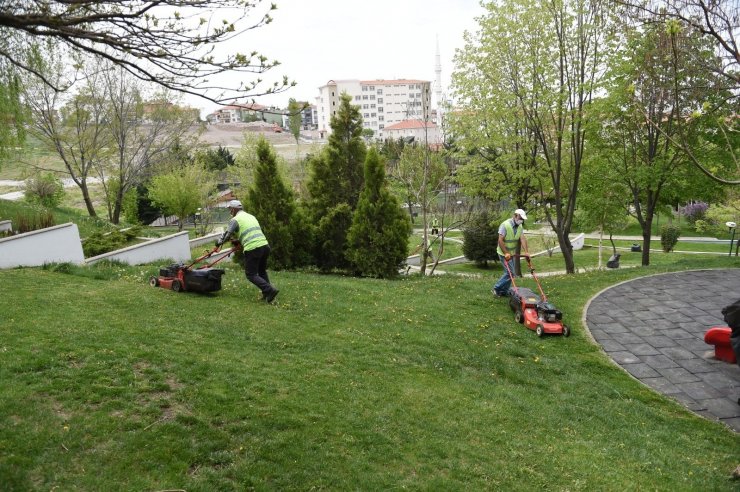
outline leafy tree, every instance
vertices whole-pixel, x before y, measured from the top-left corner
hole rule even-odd
[[[106,129],[106,93],[98,65],[85,65],[81,73],[73,69],[64,62],[65,54],[57,47],[46,47],[37,51],[33,60],[34,66],[45,73],[45,82],[37,77],[27,74],[23,82],[23,96],[29,115],[28,132],[36,137],[52,152],[58,155],[71,179],[80,190],[88,213],[92,217],[98,216],[90,192],[89,185],[98,165],[110,154],[110,136]],[[76,94],[70,96],[53,88],[57,86],[69,85],[76,76],[84,78]]]
[[[111,68],[102,72],[103,82],[108,100],[106,105],[105,120],[106,130],[110,135],[113,151],[108,159],[97,166],[106,195],[109,219],[115,224],[119,222],[123,199],[128,190],[145,181],[152,172],[158,161],[166,168],[185,163],[173,162],[171,150],[181,145],[194,122],[191,114],[173,104],[172,93],[160,92],[153,97],[145,99],[144,88],[119,68]],[[111,177],[120,185],[116,188],[111,188],[107,184]],[[189,161],[189,152],[184,154]]]
[[[622,7],[623,19],[641,29],[643,25],[650,29],[664,30],[668,34],[673,57],[684,67],[691,67],[698,72],[717,74],[717,80],[713,85],[723,86],[718,92],[733,95],[705,101],[701,106],[692,106],[680,95],[703,88],[701,80],[686,79],[681,72],[668,72],[673,82],[667,87],[678,112],[685,116],[674,121],[678,131],[664,135],[668,143],[683,152],[691,163],[702,173],[714,181],[725,184],[740,184],[740,146],[738,142],[737,104],[740,85],[740,72],[737,65],[740,60],[737,37],[738,17],[740,10],[736,1],[722,0],[709,2],[702,0],[658,0],[647,2],[631,0],[616,0],[616,4]],[[691,128],[684,128],[685,123],[693,127],[695,117],[711,121],[712,130],[704,135],[703,144],[711,144],[726,155],[724,161],[732,165],[720,165],[700,153],[695,152],[697,144]],[[696,50],[696,43],[684,43],[684,39],[693,39],[711,47],[711,53],[715,56],[707,57],[704,50]],[[661,120],[648,119],[648,123],[660,132]]]
[[[297,102],[295,99],[291,98],[288,105],[288,125],[291,133],[294,137],[297,145],[299,144],[300,132],[302,124],[302,111],[305,105]]]
[[[410,212],[416,203],[421,207],[423,235],[421,249],[421,274],[425,275],[427,262],[430,253],[429,242],[427,232],[429,228],[428,219],[431,215],[432,204],[443,190],[445,182],[449,176],[448,168],[440,152],[433,151],[426,145],[405,145],[397,165],[394,169],[393,178],[403,186],[406,203]]]
[[[480,266],[488,267],[488,261],[498,261],[497,247],[498,235],[498,225],[495,223],[497,218],[485,211],[475,216],[463,231],[463,245],[462,250],[465,257]]]
[[[626,227],[628,223],[628,217],[629,189],[619,175],[620,169],[609,159],[602,159],[599,155],[599,139],[594,139],[595,144],[594,154],[588,160],[579,190],[579,208],[577,214],[578,223],[579,227],[599,231],[599,243],[598,268],[602,268],[602,245],[604,232],[608,234],[612,246],[613,254],[616,254],[616,246],[612,238],[614,233]],[[595,119],[590,122],[595,127],[601,128],[601,122]]]
[[[382,278],[391,278],[397,276],[399,270],[405,262],[408,252],[408,240],[411,230],[409,218],[401,209],[397,200],[388,190],[386,184],[385,169],[376,150],[372,147],[366,156],[364,178],[365,184],[359,200],[347,238],[348,248],[347,255],[357,273],[361,275]]]
[[[233,155],[229,149],[219,145],[217,149],[209,148],[196,152],[195,159],[202,166],[211,171],[223,171],[229,166],[234,165],[235,160]]]
[[[26,129],[24,123],[25,121],[23,107],[20,101],[21,85],[18,77],[7,67],[0,65],[0,121],[4,122],[0,127],[0,158],[6,157],[11,149],[20,146],[25,140]]]
[[[198,208],[204,206],[215,189],[215,184],[203,169],[194,165],[190,165],[172,171],[168,173],[153,177],[149,186],[149,195],[152,201],[162,207],[167,214],[176,215],[179,220],[179,230],[182,230],[186,218],[196,212]]]
[[[356,207],[363,184],[363,167],[367,150],[361,136],[362,128],[362,119],[358,107],[351,104],[350,95],[342,94],[340,106],[330,123],[332,131],[327,144],[319,155],[313,157],[309,164],[311,173],[307,185],[309,196],[306,205],[309,220],[316,225],[315,237],[317,241],[315,255],[319,267],[326,271],[335,268],[348,268],[350,264],[345,256],[347,232],[352,222],[352,214]]]
[[[272,250],[270,258],[275,269],[295,267],[300,261],[294,260],[302,257],[302,251],[297,251],[293,236],[302,232],[294,230],[294,221],[296,217],[296,208],[295,199],[292,191],[283,181],[278,171],[277,158],[272,147],[263,136],[257,141],[256,148],[258,163],[255,169],[254,181],[248,192],[247,209],[258,218]]]
[[[549,2],[534,0],[506,0],[487,4],[488,13],[479,20],[482,29],[496,34],[482,37],[480,48],[466,58],[462,71],[478,65],[477,79],[486,87],[485,77],[494,77],[506,82],[493,85],[498,91],[483,90],[483,96],[490,98],[499,98],[511,107],[516,115],[522,114],[519,125],[513,127],[516,137],[507,154],[527,165],[533,174],[536,166],[537,202],[551,204],[544,210],[546,219],[556,233],[568,274],[576,271],[569,237],[576,208],[576,200],[586,144],[584,120],[586,110],[598,88],[604,69],[603,50],[607,48],[610,32],[605,3],[597,0],[560,0]],[[496,62],[511,59],[497,71],[488,62],[489,58]],[[512,195],[521,182],[517,179],[509,190]],[[498,147],[488,145],[491,153],[499,152]],[[476,48],[474,44],[466,47],[466,52]],[[517,141],[522,148],[516,149]]]
[[[492,202],[513,201],[517,207],[526,208],[538,190],[538,181],[545,178],[534,127],[530,123],[527,106],[536,93],[527,91],[532,68],[528,67],[530,52],[521,48],[531,43],[533,34],[514,27],[521,21],[515,14],[499,15],[502,10],[518,2],[509,2],[509,6],[497,8],[491,6],[491,15],[480,22],[481,29],[477,37],[465,33],[466,48],[458,52],[455,59],[457,67],[452,77],[453,89],[457,98],[464,102],[466,110],[449,113],[447,120],[455,139],[451,146],[452,152],[461,159],[462,164],[457,171],[457,180],[468,195],[482,197]]]
[[[701,105],[705,100],[723,96],[715,94],[715,79],[712,75],[685,65],[672,55],[671,34],[656,26],[647,30],[637,29],[627,34],[624,52],[619,56],[610,73],[609,95],[604,104],[605,111],[599,115],[603,123],[596,134],[596,145],[602,149],[600,153],[616,170],[616,177],[627,187],[633,212],[641,227],[643,239],[642,265],[649,265],[650,245],[655,214],[662,207],[690,197],[679,194],[683,183],[700,183],[703,177],[687,165],[687,156],[680,149],[670,144],[669,139],[680,130],[676,120],[685,120],[685,115],[680,111],[681,107]],[[679,74],[679,80],[692,80],[691,86],[702,86],[703,90],[688,90],[682,93],[680,105],[670,96],[674,79],[672,74]],[[699,39],[684,39],[682,43],[694,45],[694,51],[702,51],[705,47]]]
[[[73,52],[107,59],[141,81],[155,83],[167,89],[200,96],[216,103],[282,91],[293,85],[285,78],[264,89],[260,88],[260,75],[279,64],[254,51],[250,53],[219,52],[216,48],[243,33],[271,22],[270,12],[276,5],[236,0],[141,0],[89,1],[39,0],[37,1],[0,2],[0,57],[19,70],[33,73],[58,91],[67,88],[47,76],[43,70],[29,61],[34,46],[42,40],[65,47]],[[220,75],[234,72],[258,75],[257,79],[230,87]]]
[[[25,199],[32,203],[38,203],[47,208],[54,208],[60,204],[65,194],[64,188],[62,182],[53,174],[48,172],[28,178],[25,182]]]

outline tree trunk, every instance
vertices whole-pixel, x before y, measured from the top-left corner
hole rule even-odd
[[[651,239],[651,230],[652,220],[646,221],[647,228],[643,230],[643,241],[642,262],[642,266],[649,266],[649,258]]]
[[[86,181],[82,180],[79,184],[79,187],[82,193],[83,199],[88,213],[90,217],[97,217],[96,211],[95,211]]]
[[[119,185],[119,189],[117,190],[113,212],[111,219],[112,224],[119,224],[123,198],[123,187]]]
[[[575,269],[573,253],[571,244],[568,236],[564,234],[559,230],[557,232],[559,246],[563,255],[564,260],[566,268],[566,273],[571,274],[575,273]]]

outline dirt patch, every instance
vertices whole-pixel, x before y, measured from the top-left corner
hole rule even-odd
[[[272,126],[250,126],[250,124],[213,124],[207,126],[201,137],[204,142],[212,146],[219,146],[237,148],[241,146],[245,139],[245,135],[262,136],[273,145],[295,144],[295,140],[291,134],[286,132],[278,133],[273,130]]]

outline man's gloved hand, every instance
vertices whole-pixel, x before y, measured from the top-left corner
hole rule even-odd
[[[504,257],[507,262],[511,259],[511,254],[507,252]]]

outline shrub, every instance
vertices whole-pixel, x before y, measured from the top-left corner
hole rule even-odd
[[[736,222],[740,222],[740,199],[733,201],[729,201],[727,204],[715,205],[710,206],[706,212],[705,217],[695,222],[694,227],[698,233],[720,237],[728,237],[729,230],[725,224],[729,221]]]
[[[680,228],[671,224],[666,224],[661,229],[661,243],[663,251],[667,253],[672,251],[678,241],[680,234]]]
[[[25,196],[26,200],[32,203],[37,203],[47,208],[52,208],[59,205],[64,196],[64,190],[62,182],[56,176],[51,173],[46,173],[34,177],[28,178],[25,183]]]
[[[680,213],[691,223],[694,224],[698,220],[702,220],[706,215],[707,210],[710,206],[704,202],[696,202],[694,203],[690,203],[680,209]]]
[[[487,266],[487,262],[490,260],[496,261],[498,259],[497,248],[498,235],[497,228],[492,217],[486,212],[483,213],[473,218],[469,225],[463,231],[463,236],[464,240],[462,250],[466,258],[474,262],[479,266]]]
[[[133,227],[123,231],[117,230],[107,233],[97,232],[86,238],[83,243],[83,252],[86,257],[92,257],[122,248],[128,245],[134,240],[140,231],[140,227]]]

